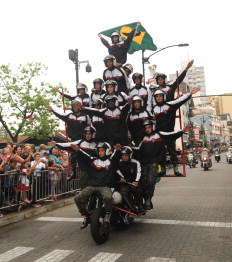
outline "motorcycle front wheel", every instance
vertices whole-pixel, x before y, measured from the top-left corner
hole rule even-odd
[[[104,227],[103,222],[105,211],[103,207],[99,207],[94,210],[91,220],[91,234],[93,239],[97,244],[101,244],[105,243],[108,239],[110,232],[110,228],[108,227],[109,228]]]

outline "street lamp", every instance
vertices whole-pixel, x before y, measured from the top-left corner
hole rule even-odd
[[[178,44],[169,46],[162,48],[161,48],[147,57],[144,57],[144,49],[142,52],[142,64],[143,68],[144,82],[144,86],[145,84],[145,66],[143,65],[148,64],[150,64],[149,60],[151,56],[152,56],[166,49],[173,47],[186,47],[190,45],[188,43],[184,43],[182,44]]]
[[[79,82],[79,72],[80,64],[83,63],[87,63],[86,68],[86,72],[90,73],[91,71],[92,73],[92,69],[90,65],[88,60],[84,61],[79,61],[78,58],[78,49],[72,50],[74,49],[70,50],[69,51],[69,59],[75,64],[76,76],[76,84],[80,83]]]

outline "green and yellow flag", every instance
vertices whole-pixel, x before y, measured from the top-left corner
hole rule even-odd
[[[147,50],[151,50],[156,51],[157,49],[156,45],[153,42],[153,40],[151,36],[150,36],[142,25],[140,25],[134,38],[131,44],[130,48],[128,52],[129,54],[133,54],[136,51],[143,50],[143,51]],[[110,37],[112,32],[114,31],[118,31],[120,33],[122,40],[125,40],[128,36],[131,31],[136,28],[137,22],[132,23],[120,26],[110,29],[106,30],[102,32],[101,33],[106,36]]]

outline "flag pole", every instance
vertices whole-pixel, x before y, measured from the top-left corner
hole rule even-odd
[[[146,51],[142,50],[142,62],[143,76],[143,84],[145,87],[145,71],[144,58],[144,52]]]

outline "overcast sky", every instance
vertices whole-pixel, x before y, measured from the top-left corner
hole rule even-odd
[[[180,69],[180,62],[184,60],[195,59],[195,66],[205,66],[206,88],[208,94],[216,94],[232,92],[231,81],[231,63],[232,59],[231,50],[232,46],[231,27],[232,23],[231,8],[231,1],[222,0],[218,1],[185,1],[180,0],[144,1],[104,1],[40,0],[9,0],[1,1],[0,10],[1,39],[0,46],[0,64],[10,64],[15,65],[28,62],[41,62],[48,66],[48,73],[45,80],[54,85],[61,82],[73,92],[75,88],[75,76],[74,65],[68,58],[68,50],[78,48],[81,60],[89,60],[92,67],[93,73],[85,73],[85,65],[81,65],[80,74],[80,81],[85,83],[92,89],[91,81],[97,77],[101,77],[104,69],[103,59],[108,50],[100,43],[97,33],[106,29],[136,21],[140,21],[152,37],[154,42],[159,48],[174,44],[189,43],[189,47],[180,48],[176,47],[161,52],[151,58],[151,63],[158,65],[158,72],[163,72],[167,74],[174,73]],[[135,71],[142,72],[141,51],[128,56],[128,62],[133,64]],[[152,54],[148,50],[147,55]]]

